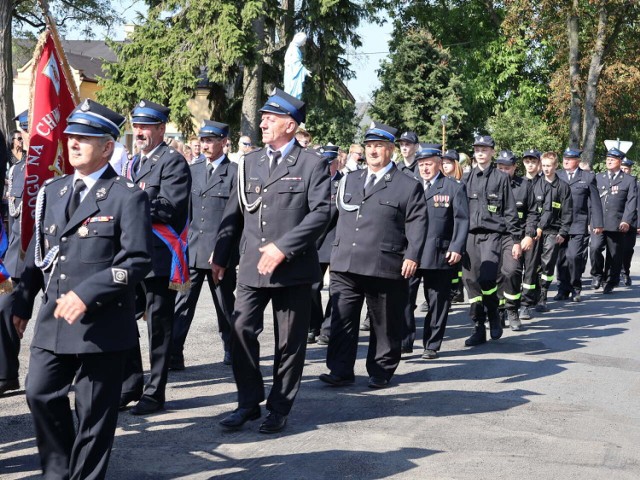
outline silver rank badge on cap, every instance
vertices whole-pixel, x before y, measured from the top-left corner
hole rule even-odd
[[[126,285],[128,284],[128,274],[127,270],[119,268],[112,268],[112,274],[114,283],[116,283]]]

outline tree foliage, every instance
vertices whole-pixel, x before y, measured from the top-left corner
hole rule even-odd
[[[462,105],[462,82],[459,76],[453,71],[450,53],[437,44],[430,33],[423,29],[413,29],[404,33],[391,51],[388,60],[383,62],[379,71],[381,86],[374,94],[374,101],[370,112],[371,116],[396,127],[415,131],[425,141],[436,141],[441,139],[441,116],[445,114],[449,116],[448,129],[451,145],[458,145],[461,139],[460,134],[467,115]]]

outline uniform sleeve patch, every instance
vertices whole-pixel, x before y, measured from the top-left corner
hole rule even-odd
[[[112,274],[114,283],[126,285],[128,284],[128,274],[127,270],[118,268],[112,268]]]

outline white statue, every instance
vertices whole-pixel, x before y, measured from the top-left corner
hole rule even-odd
[[[310,76],[311,72],[304,67],[302,63],[303,54],[300,48],[306,44],[307,36],[304,32],[299,32],[294,35],[292,42],[288,46],[285,56],[284,79],[284,91],[290,95],[299,99],[302,97],[303,84],[306,76]]]

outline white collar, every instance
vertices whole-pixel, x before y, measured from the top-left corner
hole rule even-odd
[[[86,186],[86,190],[81,195],[82,199],[90,191],[97,181],[102,175],[110,166],[109,162],[100,169],[88,175],[83,177],[75,170],[73,181],[73,185],[75,185],[75,181],[79,179],[83,181]]]
[[[392,169],[394,165],[393,162],[389,162],[389,164],[388,165],[377,172],[372,172],[368,166],[367,169],[367,179],[369,179],[373,173],[376,177],[374,184],[378,182],[382,177]]]

